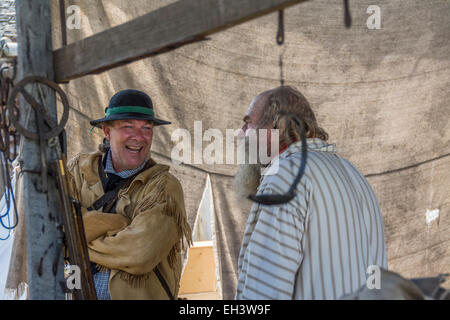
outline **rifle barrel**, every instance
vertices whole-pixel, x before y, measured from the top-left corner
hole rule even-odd
[[[54,165],[55,172],[57,177],[56,181],[60,196],[62,217],[67,248],[69,253],[69,261],[71,265],[75,265],[79,267],[81,271],[81,286],[80,290],[75,291],[75,296],[77,300],[97,300],[93,280],[87,244],[82,217],[81,210],[75,205],[70,196],[65,157],[63,156]]]

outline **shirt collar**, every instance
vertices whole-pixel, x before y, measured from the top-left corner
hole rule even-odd
[[[273,158],[269,165],[262,170],[262,175],[272,175],[277,173],[278,171],[279,162],[283,159],[287,158],[291,155],[295,153],[302,153],[302,145],[301,140],[290,145],[287,149],[277,156]],[[307,140],[307,149],[308,151],[336,153],[336,144],[330,144],[327,142],[318,138],[311,138]]]
[[[121,172],[116,172],[113,166],[111,154],[111,149],[109,149],[106,155],[106,159],[105,172],[107,173],[114,174],[124,179],[125,179],[135,174],[141,170],[145,165],[148,161],[145,161],[138,167],[134,169],[119,171]]]
[[[307,151],[325,152],[336,153],[336,144],[331,144],[319,138],[309,138],[311,139],[307,139]],[[280,158],[286,158],[292,154],[295,153],[300,152],[301,154],[302,149],[302,145],[301,141],[297,141],[289,146],[284,152],[280,154]]]

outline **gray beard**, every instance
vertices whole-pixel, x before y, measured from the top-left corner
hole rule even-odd
[[[260,183],[261,175],[261,166],[258,164],[241,164],[234,178],[233,183],[233,188],[238,201],[243,201],[241,200],[247,199],[248,195],[252,194],[256,194],[258,187]]]
[[[237,172],[234,177],[233,183],[233,187],[237,201],[244,201],[251,203],[251,202],[248,198],[249,195],[253,195],[257,193],[258,187],[261,181],[261,170],[262,166],[258,155],[256,164],[249,164],[249,158],[250,152],[249,143],[250,141],[248,137],[245,137],[245,164],[240,164]]]

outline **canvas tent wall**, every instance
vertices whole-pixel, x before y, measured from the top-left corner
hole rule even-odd
[[[190,45],[169,53],[146,59],[96,75],[84,77],[62,86],[70,98],[72,110],[67,128],[71,155],[81,152],[93,151],[101,139],[101,132],[96,129],[90,134],[88,120],[101,117],[109,98],[120,89],[135,88],[148,92],[153,97],[158,117],[172,121],[173,125],[156,129],[152,155],[158,161],[170,164],[171,134],[178,128],[188,128],[192,133],[195,120],[202,120],[203,130],[209,128],[238,128],[249,103],[255,94],[279,84],[279,54],[284,56],[284,77],[286,84],[296,86],[310,101],[321,125],[329,132],[331,141],[337,143],[339,153],[357,165],[370,181],[381,204],[385,225],[389,268],[407,277],[430,276],[449,271],[450,259],[450,121],[450,2],[446,0],[376,1],[381,10],[381,30],[370,30],[367,26],[367,8],[375,3],[368,0],[350,1],[353,23],[351,30],[344,27],[342,1],[312,0],[289,8],[285,13],[286,44],[282,47],[276,46],[277,14],[272,14],[214,35],[210,41]],[[249,207],[235,201],[231,185],[236,166],[222,165],[190,164],[173,166],[171,170],[180,180],[184,189],[189,222],[193,225],[208,173],[211,177],[216,218],[216,228],[224,299],[233,298],[237,279],[237,258]],[[78,5],[81,9],[81,29],[68,30],[68,43],[74,42],[176,1],[161,0],[111,1],[84,0],[80,1],[66,1],[66,5]],[[58,4],[55,0],[53,10],[54,48],[61,47]],[[434,212],[438,219],[427,220],[427,212]]]

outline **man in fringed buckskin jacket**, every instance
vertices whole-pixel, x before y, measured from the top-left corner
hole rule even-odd
[[[77,155],[68,165],[70,173],[72,194],[81,204],[84,224],[92,266],[94,282],[98,299],[173,299],[177,297],[181,273],[181,251],[186,243],[191,244],[191,230],[186,219],[183,191],[179,181],[169,173],[169,166],[155,163],[149,155],[155,126],[171,124],[155,117],[152,101],[148,95],[136,90],[124,90],[115,94],[111,99],[104,118],[92,121],[92,125],[101,127],[110,146],[98,152]]]

